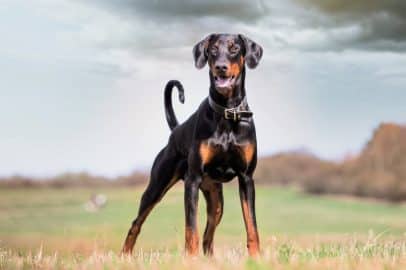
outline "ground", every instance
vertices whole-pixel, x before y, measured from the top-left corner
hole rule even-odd
[[[225,190],[225,212],[215,236],[215,256],[211,259],[200,256],[194,259],[185,258],[183,254],[184,228],[183,197],[182,182],[172,189],[151,214],[143,228],[132,257],[122,258],[117,256],[130,224],[136,213],[143,188],[53,189],[0,189],[0,269],[42,268],[81,269],[115,269],[119,268],[160,269],[267,269],[406,269],[406,205],[373,201],[364,201],[346,198],[322,197],[307,195],[293,189],[262,187],[257,188],[257,215],[262,247],[262,257],[256,260],[247,258],[245,247],[245,234],[237,187],[231,184]],[[86,212],[84,205],[91,195],[99,193],[105,194],[108,200],[106,207],[97,212]],[[200,233],[205,229],[205,201],[200,195]]]

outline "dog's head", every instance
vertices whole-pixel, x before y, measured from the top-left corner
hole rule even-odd
[[[224,34],[211,34],[194,46],[193,51],[195,66],[199,69],[203,68],[207,62],[209,66],[212,79],[215,87],[218,92],[223,95],[228,96],[237,83],[241,82],[241,75],[245,64],[250,68],[254,68],[258,65],[263,53],[262,47],[250,39],[242,35]]]

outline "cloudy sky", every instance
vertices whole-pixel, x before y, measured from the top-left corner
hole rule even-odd
[[[406,2],[393,0],[279,0],[267,1],[239,0],[124,0],[120,1],[98,0],[40,0],[36,1],[2,0],[0,6],[0,95],[0,176],[16,174],[46,176],[68,171],[86,171],[100,175],[114,176],[128,173],[135,169],[148,169],[155,155],[166,143],[169,133],[163,110],[163,88],[168,79],[178,79],[185,85],[186,103],[175,107],[178,118],[184,119],[195,110],[208,93],[208,69],[198,70],[194,68],[191,51],[194,44],[212,32],[243,33],[263,46],[264,57],[257,69],[248,71],[246,82],[249,103],[253,110],[257,128],[260,155],[264,155],[287,150],[306,149],[326,159],[337,159],[360,150],[375,128],[384,120],[406,124]]]

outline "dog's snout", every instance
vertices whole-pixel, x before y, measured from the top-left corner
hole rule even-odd
[[[224,63],[218,63],[220,64],[216,64],[215,67],[216,71],[219,72],[227,72],[228,68],[228,66]]]

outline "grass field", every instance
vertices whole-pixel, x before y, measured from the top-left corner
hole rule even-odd
[[[201,256],[192,260],[183,256],[184,226],[183,199],[183,189],[181,183],[172,189],[150,215],[145,224],[135,249],[134,256],[130,258],[121,258],[117,256],[131,221],[135,215],[142,190],[137,188],[89,189],[0,189],[0,269],[27,268],[107,269],[126,268],[151,269],[253,269],[406,269],[406,206],[367,201],[310,196],[289,189],[257,187],[257,214],[262,246],[262,257],[257,260],[248,259],[245,250],[245,234],[237,187],[229,184],[225,190],[225,212],[215,236],[215,255],[212,260]],[[90,213],[85,211],[83,205],[93,193],[104,193],[108,199],[107,206],[98,212]],[[200,232],[205,228],[205,201],[200,195]]]

